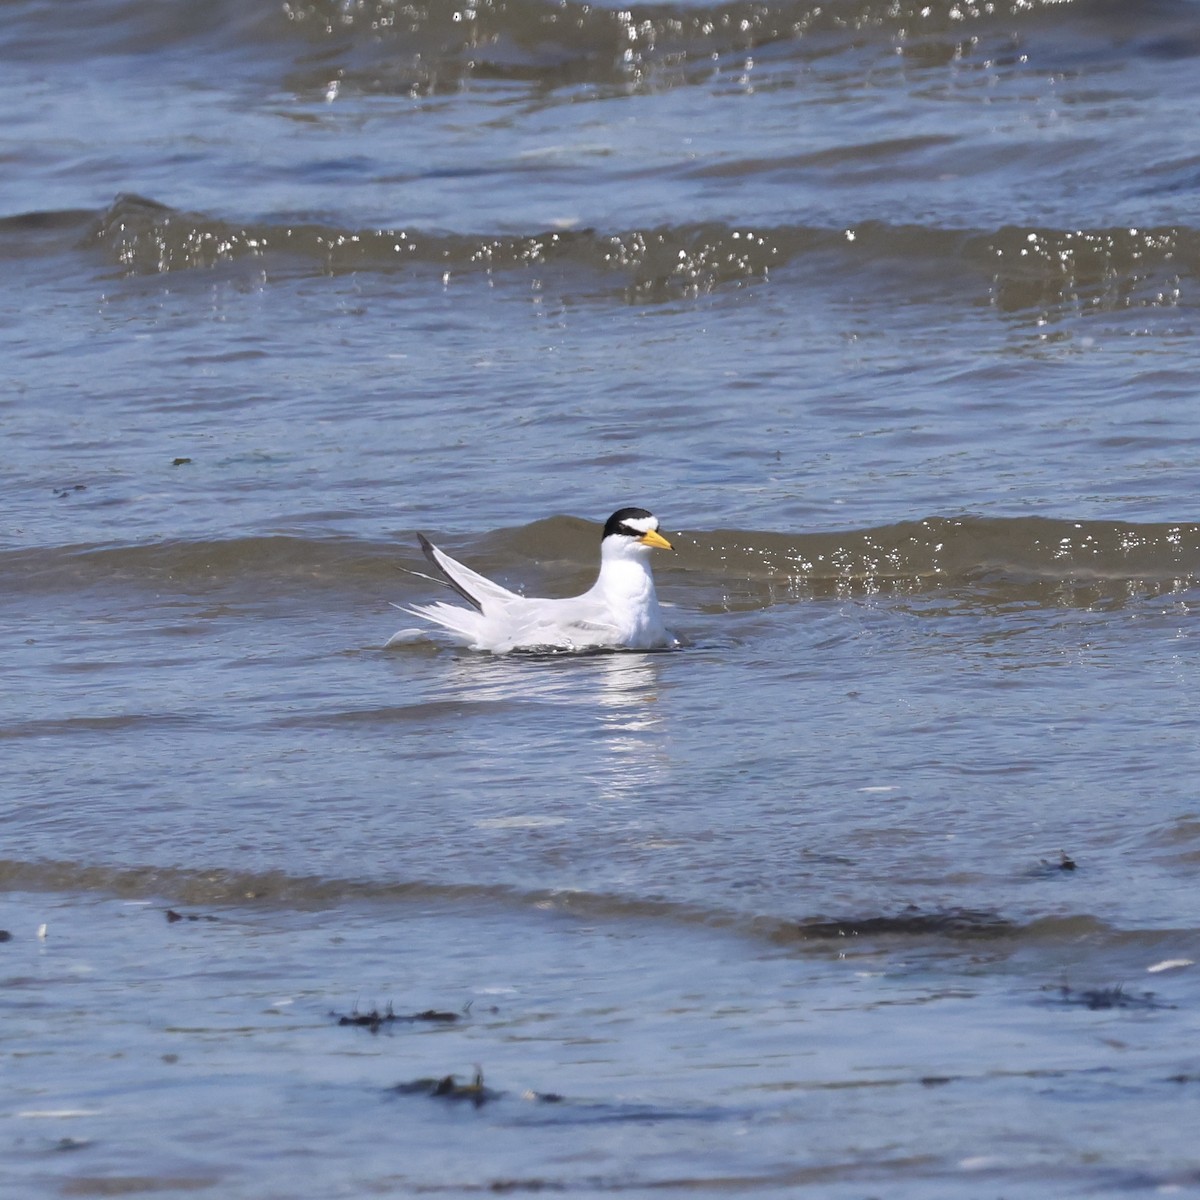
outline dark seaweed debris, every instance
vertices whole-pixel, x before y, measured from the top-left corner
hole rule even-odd
[[[0,943],[7,942],[12,940],[12,933],[6,930],[0,930]]]
[[[467,1101],[477,1108],[498,1098],[504,1093],[485,1087],[482,1069],[477,1066],[471,1083],[460,1083],[455,1075],[451,1074],[438,1078],[426,1077],[398,1084],[389,1090],[401,1095],[421,1095],[452,1102]]]
[[[1158,1000],[1153,992],[1136,993],[1126,992],[1122,986],[1091,989],[1075,989],[1063,984],[1047,989],[1056,993],[1055,1002],[1069,1006],[1084,1007],[1093,1011],[1116,1009],[1154,1010],[1175,1008],[1175,1006]]]
[[[185,920],[195,922],[201,921],[214,922],[220,920],[216,916],[205,914],[184,914],[172,909],[166,909],[166,916],[168,923],[174,923]]]
[[[1050,877],[1077,871],[1077,863],[1064,850],[1060,850],[1058,861],[1042,859],[1035,867],[1030,870],[1029,875],[1036,877]]]
[[[553,1192],[564,1192],[568,1190],[567,1185],[561,1182],[545,1180],[538,1178],[517,1178],[509,1179],[503,1178],[492,1181],[488,1186],[487,1190],[494,1194]]]
[[[395,1013],[390,1004],[385,1011],[373,1010],[364,1013],[354,1012],[346,1015],[330,1014],[338,1017],[338,1026],[354,1026],[367,1028],[373,1033],[377,1033],[385,1024],[425,1022],[444,1024],[452,1024],[461,1019],[459,1014],[453,1012],[429,1009],[413,1013]]]
[[[1017,925],[996,913],[984,910],[958,909],[926,912],[909,905],[896,916],[877,916],[836,920],[815,920],[800,922],[796,930],[802,938],[831,939],[854,937],[900,935],[910,936],[937,935],[961,938],[982,938],[999,937],[1014,932]]]

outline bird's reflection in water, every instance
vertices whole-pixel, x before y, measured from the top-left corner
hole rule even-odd
[[[660,672],[664,656],[647,654],[605,656],[597,662],[595,704],[598,737],[602,753],[596,758],[593,776],[599,788],[599,800],[607,806],[639,802],[654,791],[666,768],[668,755],[665,743],[666,724],[659,700]]]
[[[538,657],[525,655],[495,657],[467,656],[456,659],[446,677],[445,700],[452,696],[474,710],[471,727],[460,730],[473,744],[470,752],[482,762],[489,759],[500,777],[508,774],[515,761],[520,763],[536,793],[536,765],[540,755],[548,751],[558,763],[566,763],[575,779],[591,781],[599,791],[596,799],[605,804],[638,802],[655,787],[668,763],[665,719],[659,700],[664,654],[630,653]],[[487,719],[482,710],[501,718],[499,723]],[[505,721],[506,711],[518,719]]]

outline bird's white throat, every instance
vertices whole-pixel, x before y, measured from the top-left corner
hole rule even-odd
[[[623,599],[638,601],[655,594],[654,584],[649,561],[652,552],[651,548],[629,538],[617,536],[604,539],[601,546],[601,565],[598,579],[592,591],[602,593],[611,600]]]

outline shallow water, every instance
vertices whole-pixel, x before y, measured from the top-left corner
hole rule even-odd
[[[6,1013],[3,1195],[338,1196],[562,1192],[930,1197],[1195,1191],[1200,823],[1192,626],[1200,599],[1195,294],[1200,261],[1192,122],[1198,10],[1190,3],[572,5],[166,4],[24,0],[0,22],[8,132],[1,208],[0,615],[9,648],[0,715],[6,836],[0,852],[0,1000]],[[590,584],[601,520],[625,503],[651,506],[677,547],[654,564],[679,652],[492,659],[424,640],[384,649],[407,604],[432,598],[414,532],[530,594],[568,594]],[[479,1070],[489,1091],[457,1099],[396,1089]],[[459,1020],[339,1027],[339,1015],[452,1011]]]

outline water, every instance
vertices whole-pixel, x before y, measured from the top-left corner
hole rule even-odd
[[[557,3],[196,5],[28,0],[4,6],[0,291],[0,617],[5,635],[0,941],[5,1066],[0,1195],[310,1197],[508,1192],[932,1197],[1194,1192],[1200,1182],[1190,1123],[1199,1105],[1198,718],[1190,648],[1199,598],[1195,86],[1200,14],[1193,3],[696,4],[624,8]],[[626,503],[651,507],[677,548],[655,562],[678,653],[496,659],[421,641],[384,650],[404,604],[431,599],[415,531],[512,587],[561,596],[591,583],[600,520]],[[459,1019],[342,1027],[339,1016],[441,1010]],[[468,1090],[457,1099],[397,1087],[450,1075]]]

